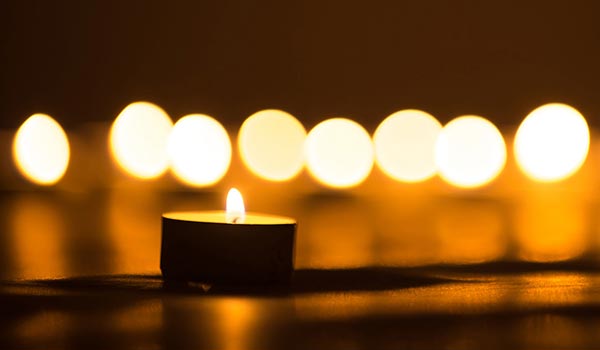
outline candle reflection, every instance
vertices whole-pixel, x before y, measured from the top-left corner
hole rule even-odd
[[[264,197],[253,188],[248,191],[255,194],[252,204],[257,209],[278,208],[278,213],[289,213],[299,218],[300,223],[296,251],[296,268],[314,267],[341,268],[378,265],[409,266],[441,263],[470,264],[515,258],[519,260],[547,262],[593,257],[582,254],[598,252],[597,238],[591,235],[593,225],[589,203],[578,196],[545,196],[530,193],[515,206],[498,199],[484,198],[421,197],[417,194],[398,196],[382,193],[376,197],[348,195],[285,195],[283,202],[276,191]],[[160,214],[166,210],[179,210],[213,208],[223,205],[223,194],[201,193],[160,193],[141,189],[113,190],[106,196],[72,197],[67,200],[54,194],[20,194],[11,199],[7,216],[6,254],[3,259],[7,276],[26,278],[49,277],[91,273],[158,273],[160,245]]]
[[[223,342],[219,348],[226,350],[240,350],[251,346],[251,340],[253,336],[251,327],[254,323],[257,314],[251,302],[240,298],[229,298],[219,303],[219,312],[220,318],[218,319],[219,325],[218,331],[219,337]]]
[[[296,267],[342,267],[363,266],[373,264],[376,258],[374,250],[374,237],[371,224],[364,203],[354,198],[331,196],[333,197],[310,198],[307,203],[308,213],[308,219],[302,223],[301,233],[297,238],[297,244]]]
[[[525,344],[524,348],[538,349],[549,348],[570,348],[574,349],[581,348],[586,348],[590,343],[590,336],[596,333],[595,325],[590,325],[587,333],[585,327],[581,323],[563,316],[555,315],[547,315],[541,316],[537,315],[521,320],[513,326],[516,332],[515,336],[521,344]]]
[[[589,275],[576,273],[553,273],[551,274],[532,274],[518,277],[518,283],[523,285],[512,298],[516,303],[523,303],[530,308],[552,306],[577,305],[581,300],[585,300],[591,293],[597,293],[592,286],[592,280]],[[516,334],[520,341],[532,348],[539,348],[562,347],[558,345],[564,344],[563,348],[584,348],[591,342],[596,344],[600,337],[596,333],[597,323],[579,323],[568,317],[557,315],[547,315],[537,315],[531,316],[519,321],[515,326]]]
[[[112,312],[107,315],[107,322],[114,331],[120,334],[126,333],[131,334],[140,334],[141,342],[145,346],[156,345],[159,340],[157,336],[163,325],[162,314],[163,316],[162,303],[157,299],[151,299],[138,302],[134,304],[117,308]]]
[[[373,201],[374,208],[372,212],[374,217],[374,229],[377,241],[377,254],[379,263],[388,266],[402,266],[423,265],[437,262],[436,242],[433,217],[436,207],[434,202],[429,197],[406,193],[402,196],[388,197],[380,195],[378,199]]]
[[[458,198],[444,201],[444,205],[438,207],[435,224],[435,232],[438,239],[437,254],[439,262],[450,263],[480,263],[499,259],[506,253],[507,245],[507,239],[504,224],[506,218],[502,202],[482,198],[464,199]]]
[[[50,276],[64,276],[73,271],[67,261],[66,245],[68,241],[66,223],[61,209],[57,207],[56,198],[41,195],[31,194],[18,196],[12,204],[10,219],[10,230],[14,256],[17,267],[16,275],[21,278],[42,278]]]
[[[47,311],[45,312],[35,313],[27,317],[17,324],[14,330],[15,339],[17,339],[22,348],[42,348],[48,346],[48,344],[66,344],[68,339],[69,331],[73,326],[73,317],[67,313],[62,311]]]
[[[220,297],[207,298],[172,298],[163,300],[162,312],[163,318],[163,328],[166,334],[171,336],[165,338],[163,346],[169,348],[220,349],[232,350],[245,349],[261,349],[273,347],[277,348],[289,340],[288,322],[294,311],[291,303],[284,299],[279,299],[232,297]]]
[[[515,228],[518,256],[524,260],[545,262],[566,260],[579,256],[586,250],[589,240],[589,219],[584,201],[573,198],[555,196],[551,197],[537,195],[522,199],[515,213]]]
[[[157,193],[140,190],[132,190],[128,191],[119,190],[110,192],[108,204],[108,234],[113,252],[112,256],[119,273],[149,273],[158,271],[160,247],[160,218],[161,210],[159,197]]]

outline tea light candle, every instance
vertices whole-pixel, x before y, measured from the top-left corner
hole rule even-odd
[[[228,192],[226,211],[169,212],[162,215],[162,238],[160,267],[165,280],[191,281],[215,284],[289,284],[293,272],[296,223],[292,218],[262,214],[246,213],[242,196],[237,189],[233,188]]]

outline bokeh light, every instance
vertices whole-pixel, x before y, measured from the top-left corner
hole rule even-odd
[[[581,167],[587,157],[590,141],[590,134],[585,118],[574,108],[564,104],[552,103],[539,107],[530,113],[523,121],[517,131],[514,142],[514,151],[517,163],[520,168],[526,175],[535,180],[545,182],[559,181],[572,175]]]
[[[306,136],[306,131],[302,124],[292,115],[283,111],[271,109],[257,112],[248,118],[241,126],[238,137],[238,146],[241,157],[246,166],[256,175],[264,179],[272,181],[284,181],[293,178],[301,171],[304,164],[304,143]]]
[[[70,147],[66,134],[58,122],[49,116],[44,114],[35,114],[30,117],[21,125],[16,134],[13,143],[13,158],[21,174],[34,183],[42,185],[52,185],[59,181],[64,175],[68,167],[70,156]]]
[[[454,119],[444,126],[437,140],[435,150],[435,158],[440,176],[447,182],[455,186],[465,188],[472,188],[482,186],[490,182],[497,177],[504,167],[506,160],[506,145],[500,132],[491,122],[482,117],[469,115],[459,117]]]
[[[318,181],[327,186],[335,188],[348,188],[362,183],[369,174],[373,166],[374,156],[373,144],[369,135],[363,127],[354,121],[343,118],[333,118],[321,122],[310,131],[306,140],[305,147],[307,167],[311,175]]]
[[[425,112],[418,110],[402,110],[391,115],[384,120],[375,131],[373,138],[375,150],[376,162],[382,171],[394,179],[406,182],[418,182],[426,180],[435,175],[436,169],[434,154],[435,143],[442,126],[436,118]]]
[[[209,186],[219,181],[226,173],[230,165],[232,152],[230,139],[224,127],[216,120],[210,116],[199,114],[194,114],[182,117],[173,127],[168,144],[168,150],[173,174],[180,180],[186,184],[194,186]]]
[[[168,168],[167,142],[172,126],[172,121],[165,111],[156,105],[146,102],[135,102],[124,108],[112,125],[110,133],[110,146],[112,155],[121,168],[134,177],[142,179],[151,179],[156,178],[163,174]]]

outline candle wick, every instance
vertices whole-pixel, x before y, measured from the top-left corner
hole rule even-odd
[[[234,219],[233,217],[232,223],[235,223],[233,224],[237,223],[238,219],[239,221],[239,217],[235,217]]]

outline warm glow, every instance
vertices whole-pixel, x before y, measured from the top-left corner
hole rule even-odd
[[[404,110],[395,113],[386,118],[379,126],[374,134],[373,139],[377,164],[383,172],[394,179],[406,182],[419,182],[430,178],[435,175],[436,171],[434,152],[435,143],[442,127],[436,118],[425,112],[418,110]]]
[[[207,186],[218,182],[226,173],[230,165],[232,152],[230,140],[226,130],[219,122],[210,116],[199,114],[192,114],[182,118],[174,125],[168,144],[168,149],[171,162],[171,169],[177,178],[187,184],[195,186]]]
[[[334,118],[323,121],[312,129],[307,136],[305,147],[307,167],[311,175],[321,183],[327,186],[337,188],[346,188],[356,186],[364,181],[372,169],[374,154],[371,138],[365,129],[357,123],[351,120],[343,118]]]
[[[582,255],[589,246],[589,224],[591,220],[584,201],[566,196],[560,196],[542,195],[541,197],[535,196],[528,196],[516,207],[515,227],[514,231],[516,235],[515,243],[520,258],[525,260],[543,262],[569,260]]]
[[[63,276],[75,272],[73,264],[69,264],[69,243],[72,238],[65,214],[57,203],[56,196],[45,197],[35,193],[22,193],[12,199],[5,219],[7,220],[4,241],[6,253],[16,265],[4,265],[13,266],[18,270],[18,276],[25,279],[48,278],[48,276]]]
[[[160,227],[156,225],[154,218],[161,212],[162,197],[159,191],[148,191],[145,187],[140,188],[122,189],[107,192],[106,197],[107,203],[104,214],[107,226],[105,239],[111,243],[111,259],[119,268],[122,273],[150,273],[155,270],[156,261],[154,256],[147,254],[148,251],[160,251],[161,247],[160,236]],[[131,249],[131,242],[135,242],[136,249]]]
[[[145,102],[136,102],[129,105],[121,112],[112,125],[110,133],[110,146],[113,157],[122,169],[132,176],[142,179],[150,179],[160,177],[168,168],[168,157],[166,149],[167,142],[172,126],[172,121],[163,109],[151,103]]]
[[[378,254],[376,249],[377,235],[371,229],[371,221],[368,214],[368,205],[360,201],[349,201],[345,198],[334,197],[329,200],[321,200],[313,202],[307,209],[307,215],[310,219],[303,222],[302,234],[297,237],[297,243],[296,267],[308,268],[345,268],[376,265]]]
[[[466,198],[447,198],[441,205],[442,209],[437,211],[433,217],[433,221],[435,225],[435,237],[437,241],[432,246],[439,263],[452,263],[456,264],[481,263],[501,259],[507,251],[508,242],[506,228],[506,217],[502,206],[497,201]]]
[[[539,181],[548,182],[561,180],[574,174],[582,165],[587,157],[590,141],[590,134],[585,118],[575,109],[565,104],[551,103],[540,107],[531,112],[523,121],[517,131],[514,142],[514,150],[517,163],[522,171],[531,178]]]
[[[435,158],[440,176],[447,182],[458,187],[471,188],[482,186],[490,182],[498,176],[506,162],[506,145],[500,132],[490,121],[478,116],[462,116],[450,121],[441,131],[435,146]]]
[[[242,195],[236,188],[231,188],[227,195],[226,206],[226,214],[227,222],[232,223],[243,223],[245,216],[245,207]]]
[[[274,181],[284,181],[293,178],[301,171],[304,164],[304,143],[306,136],[306,132],[302,124],[293,116],[283,111],[270,109],[257,112],[248,118],[241,126],[238,137],[238,146],[241,157],[247,167],[255,174],[264,179]]]
[[[25,121],[18,130],[13,141],[13,158],[20,172],[29,180],[37,184],[44,185],[51,185],[56,183],[62,178],[66,171],[69,163],[70,151],[69,143],[66,135],[59,123],[49,116],[44,114],[34,114]]]
[[[260,317],[264,316],[263,309],[258,310],[256,302],[250,299],[241,297],[225,297],[216,299],[209,310],[211,317],[211,331],[214,332],[216,342],[212,343],[212,347],[224,350],[239,350],[251,348],[261,348],[255,344],[257,337],[256,325],[261,323]],[[204,324],[203,320],[196,324]],[[205,311],[207,307],[203,307],[201,310]],[[196,314],[201,314],[200,309]]]

